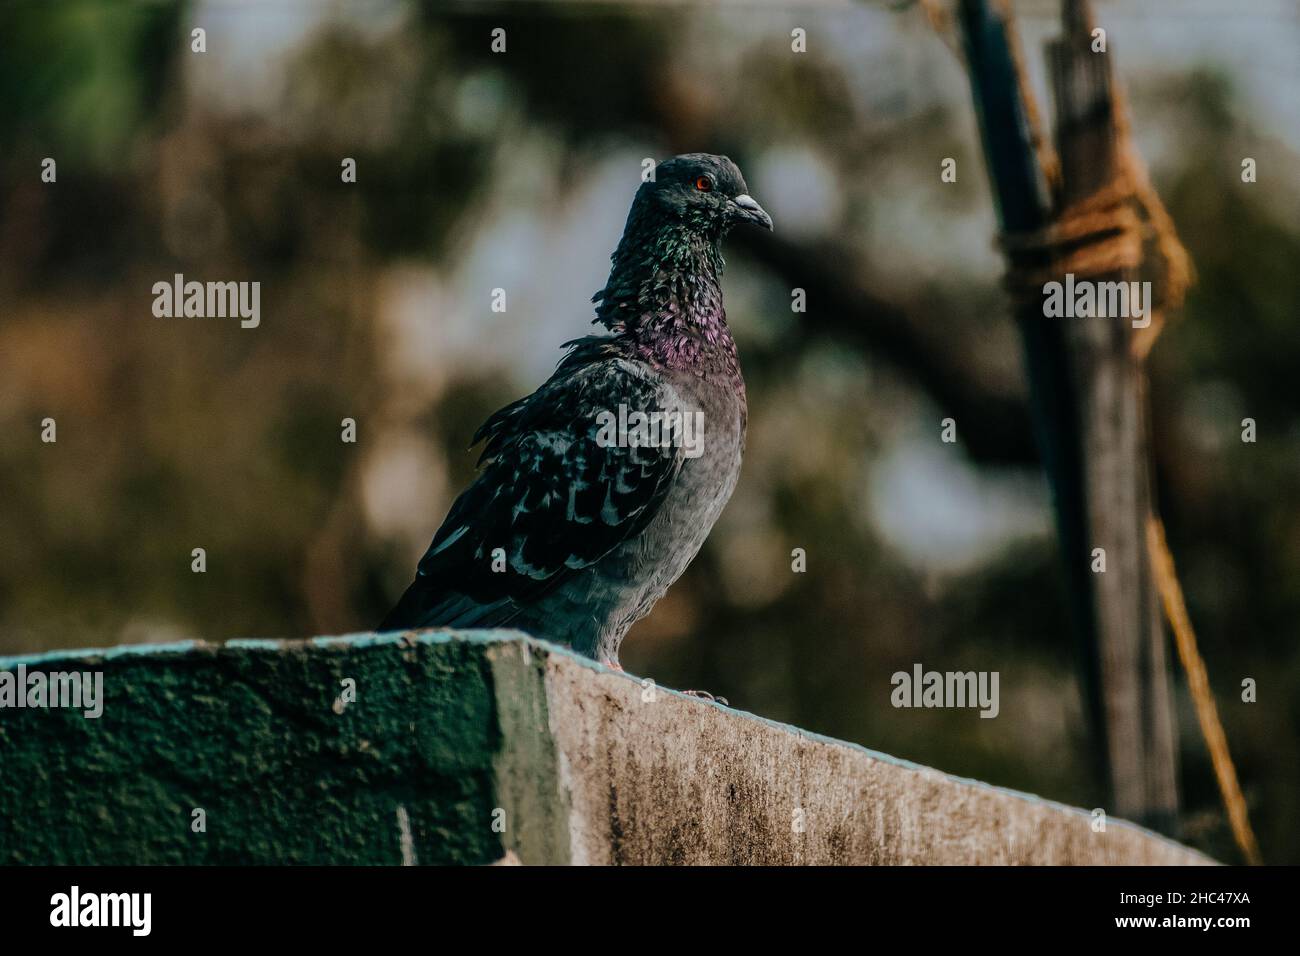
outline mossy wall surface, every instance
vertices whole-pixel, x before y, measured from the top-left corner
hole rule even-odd
[[[502,836],[492,829],[494,762],[501,747],[492,672],[482,640],[423,635],[410,639],[388,636],[302,642],[234,642],[225,646],[185,645],[0,660],[0,670],[103,671],[103,713],[95,720],[66,709],[0,709],[0,863],[111,864],[378,864],[421,863],[486,863],[502,857]],[[356,701],[341,705],[345,678],[355,681]],[[196,807],[206,813],[206,832],[193,832]]]

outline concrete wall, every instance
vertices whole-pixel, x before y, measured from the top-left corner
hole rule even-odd
[[[1210,862],[1197,853],[1116,819],[1098,834],[1083,811],[968,781],[647,685],[545,644],[510,632],[424,633],[279,642],[241,641],[219,646],[192,644],[0,659],[0,671],[101,671],[105,701],[97,720],[68,709],[0,709],[0,863],[713,863],[717,864],[1132,863],[1177,864]],[[355,701],[344,702],[345,681],[355,681]],[[204,811],[206,830],[195,832],[196,808]]]

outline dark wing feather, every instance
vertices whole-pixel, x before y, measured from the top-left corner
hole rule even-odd
[[[498,411],[479,430],[474,439],[485,443],[479,477],[456,501],[420,563],[416,579],[381,628],[432,626],[502,626],[525,607],[643,530],[653,518],[684,461],[681,448],[603,446],[597,440],[600,411],[617,412],[621,403],[631,411],[663,411],[666,384],[639,364],[619,354],[612,338],[592,337],[578,341],[551,379],[534,393]],[[504,548],[505,571],[493,571],[493,552]]]

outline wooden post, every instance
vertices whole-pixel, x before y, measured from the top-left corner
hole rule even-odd
[[[1080,413],[1090,548],[1104,548],[1107,571],[1093,575],[1107,744],[1116,812],[1170,833],[1177,814],[1176,750],[1160,604],[1146,545],[1147,521],[1152,512],[1148,412],[1144,370],[1133,344],[1135,327],[1128,315],[1064,319]],[[1087,0],[1063,0],[1063,36],[1047,46],[1055,104],[1055,138],[1061,173],[1059,208],[1068,209],[1107,192],[1129,197],[1112,208],[1135,217],[1126,154],[1131,145],[1123,138],[1117,118],[1110,52],[1094,51],[1094,24]],[[1134,222],[1125,236],[1121,228],[1101,241],[1129,246],[1128,262],[1116,269],[1106,267],[1107,254],[1090,256],[1102,271],[1074,277],[1099,283],[1137,280],[1135,267],[1141,260],[1141,239]],[[1147,296],[1147,322],[1152,321],[1152,303]]]
[[[1091,577],[1087,563],[1069,558],[1086,554],[1087,533],[1078,420],[1063,329],[1059,322],[1044,322],[1040,305],[1017,298],[1014,317],[1020,332],[1035,434],[1049,482],[1077,652],[1081,693],[1093,743],[1094,770],[1099,776],[1108,777]],[[1004,9],[994,10],[986,0],[960,0],[959,21],[982,142],[1001,229],[1004,234],[1034,233],[1049,225],[1051,214],[1051,198],[1046,174],[1038,157],[1037,131],[1030,119]],[[1046,254],[1029,252],[1023,259],[1030,265],[1047,265]]]
[[[1113,812],[1172,833],[1177,807],[1173,735],[1163,641],[1144,539],[1150,500],[1144,390],[1140,364],[1129,349],[1132,332],[1127,320],[1044,317],[1043,299],[1018,289],[1015,315],[1022,339],[1037,436],[1053,492],[1054,511],[1080,653],[1080,684],[1093,735],[1097,770],[1108,778]],[[1057,94],[1060,179],[1040,139],[1017,57],[1007,6],[984,0],[960,0],[959,17],[985,154],[1003,233],[1012,238],[1042,236],[1066,205],[1110,183],[1119,158],[1107,54],[1092,54],[1086,6],[1066,0],[1066,37],[1052,48]],[[1054,251],[1049,242],[1016,246],[1012,258],[1012,275],[1053,275]],[[1106,549],[1107,572],[1093,574],[1090,555],[1096,546]],[[1088,275],[1097,281],[1119,276]]]

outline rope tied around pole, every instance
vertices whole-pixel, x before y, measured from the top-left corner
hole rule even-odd
[[[1043,284],[1057,280],[1068,272],[1085,279],[1138,268],[1143,260],[1142,223],[1132,205],[1134,193],[1128,178],[1117,178],[1096,192],[1059,210],[1050,225],[1038,230],[1000,235],[998,243],[1010,261],[1003,284],[1015,298],[1031,300],[1041,298]]]
[[[1134,329],[1130,347],[1133,356],[1144,361],[1163,327],[1166,313],[1181,306],[1194,275],[1190,257],[1179,239],[1173,222],[1151,183],[1144,163],[1131,145],[1123,103],[1116,103],[1119,144],[1119,171],[1109,182],[1086,197],[1057,208],[1051,223],[1043,229],[999,235],[997,242],[1007,258],[1008,267],[1002,283],[1014,300],[1021,304],[1041,300],[1045,285],[1072,273],[1078,281],[1096,281],[1115,273],[1139,271],[1147,260],[1148,243],[1160,265],[1149,327]]]

